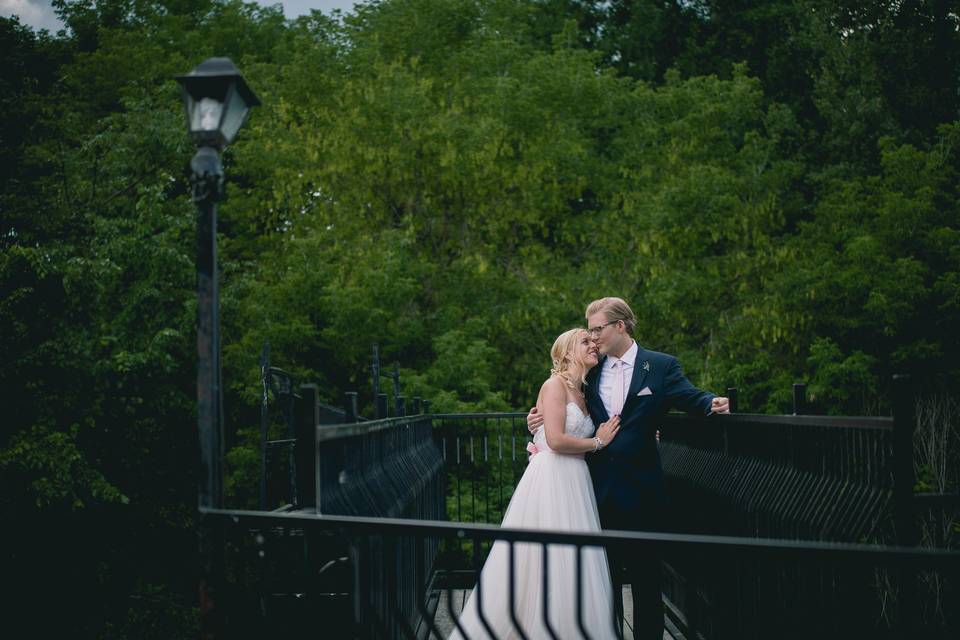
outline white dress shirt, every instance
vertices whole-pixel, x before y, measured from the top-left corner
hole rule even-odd
[[[632,379],[635,361],[638,351],[638,344],[634,341],[620,359],[609,355],[604,361],[599,380],[599,394],[607,413],[609,417],[620,414],[627,397]],[[615,387],[615,381],[616,377],[614,367],[615,362],[622,368],[622,387],[620,396],[621,400],[619,408],[614,406],[616,400]]]

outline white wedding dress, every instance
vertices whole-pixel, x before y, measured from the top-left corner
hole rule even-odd
[[[600,530],[598,512],[590,474],[582,455],[562,455],[549,450],[542,427],[533,438],[539,453],[533,455],[516,488],[504,516],[501,527],[578,532],[595,532]],[[533,543],[516,543],[514,551],[515,613],[527,638],[535,639],[551,637],[544,624],[543,597],[542,545]],[[576,546],[550,544],[548,554],[548,604],[551,627],[562,639],[583,637],[577,622]],[[614,638],[612,586],[605,551],[599,547],[582,547],[582,609],[583,623],[591,638]],[[520,638],[511,620],[510,607],[509,542],[496,541],[480,574],[480,588],[485,619],[498,639]],[[458,621],[466,635],[455,628],[449,640],[492,638],[478,616],[477,589],[474,589]],[[591,419],[574,402],[566,405],[565,432],[572,436],[585,438],[594,436],[595,428]]]

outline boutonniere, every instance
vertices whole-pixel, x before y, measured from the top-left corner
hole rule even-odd
[[[642,364],[641,366],[645,371],[649,372],[650,370],[650,362],[645,360]]]

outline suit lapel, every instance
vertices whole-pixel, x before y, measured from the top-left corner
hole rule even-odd
[[[644,368],[644,363],[650,363],[645,350],[638,345],[638,349],[634,363],[633,373],[630,386],[624,404],[624,408],[621,413],[626,413],[627,407],[635,402],[639,391],[643,389],[645,383],[649,372],[648,369]]]
[[[594,420],[598,425],[609,420],[599,392],[600,377],[606,357],[603,357],[593,369],[587,374],[587,382],[586,397],[588,410]]]

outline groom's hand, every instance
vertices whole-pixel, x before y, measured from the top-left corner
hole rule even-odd
[[[725,397],[714,397],[711,403],[711,414],[729,414],[730,410],[729,399]]]
[[[526,419],[527,421],[528,431],[533,435],[543,424],[544,420],[542,415],[538,413],[537,407],[533,407],[527,415]]]

